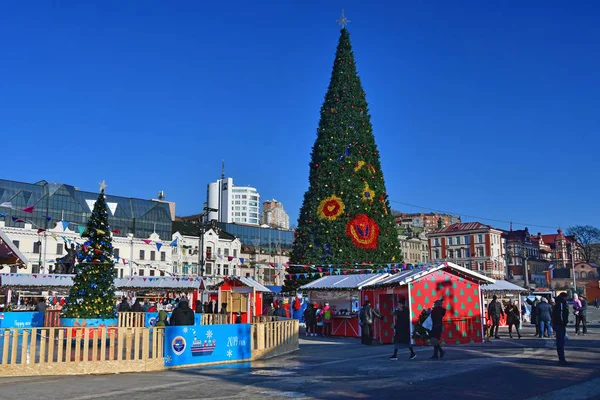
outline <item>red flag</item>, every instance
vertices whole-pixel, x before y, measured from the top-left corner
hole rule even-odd
[[[119,234],[122,232],[118,229],[116,229],[111,232],[115,234]]]
[[[152,241],[153,240],[145,239],[141,241],[145,242],[143,243],[150,244]]]
[[[24,208],[21,210],[28,213],[33,213],[34,209],[34,207],[32,206]]]
[[[46,231],[45,229],[38,229],[37,232],[37,234],[39,234]]]

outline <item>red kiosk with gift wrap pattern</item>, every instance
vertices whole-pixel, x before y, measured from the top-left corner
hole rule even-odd
[[[382,318],[374,326],[374,339],[379,340],[383,343],[393,343],[393,313],[400,299],[405,298],[409,305],[411,320],[411,330],[418,321],[423,310],[432,308],[435,300],[443,299],[443,307],[447,309],[443,321],[442,343],[449,344],[458,344],[479,343],[483,342],[483,302],[480,285],[493,284],[494,280],[452,263],[445,263],[430,267],[401,271],[383,280],[363,287],[361,291],[361,297],[362,303],[368,299],[382,313]],[[416,340],[415,345],[426,345],[426,341]]]

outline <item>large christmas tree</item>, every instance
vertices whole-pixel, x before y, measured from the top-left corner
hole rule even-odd
[[[286,289],[293,290],[319,276],[314,269],[302,267],[308,265],[350,269],[358,268],[373,269],[373,265],[384,265],[400,261],[400,250],[392,216],[371,124],[365,94],[357,73],[348,30],[344,27],[341,31],[330,83],[321,110],[321,115],[315,143],[312,150],[309,177],[309,187],[304,196],[286,282]]]
[[[113,250],[111,233],[108,222],[108,214],[104,191],[105,186],[104,181],[101,186],[101,192],[95,204],[86,228],[82,235],[88,239],[80,248],[77,255],[78,263],[75,269],[76,273],[70,292],[67,303],[63,309],[63,318],[94,318],[107,319],[116,317],[114,291],[115,293],[114,280],[115,275],[114,264],[112,260]]]

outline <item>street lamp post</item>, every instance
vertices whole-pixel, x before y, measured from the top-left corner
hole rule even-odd
[[[200,215],[200,218],[198,222],[199,232],[199,253],[198,257],[199,257],[198,261],[199,267],[199,276],[204,278],[204,267],[206,263],[205,257],[204,246],[204,236],[207,229],[208,221],[206,221],[206,217],[209,212],[217,212],[218,210],[213,208],[205,207],[203,211]]]

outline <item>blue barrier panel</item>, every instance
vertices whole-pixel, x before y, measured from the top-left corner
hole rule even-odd
[[[155,326],[156,322],[158,319],[158,312],[146,312],[145,315],[145,327],[151,327]],[[201,325],[202,323],[202,315],[200,314],[194,314],[195,318],[195,325]],[[171,313],[167,313],[167,321],[171,322],[170,321],[170,319]]]
[[[231,324],[229,325],[183,326],[166,327],[165,332],[165,367],[192,365],[206,363],[251,359],[250,324]]]
[[[2,312],[0,315],[0,328],[27,328],[44,327],[44,312]]]

